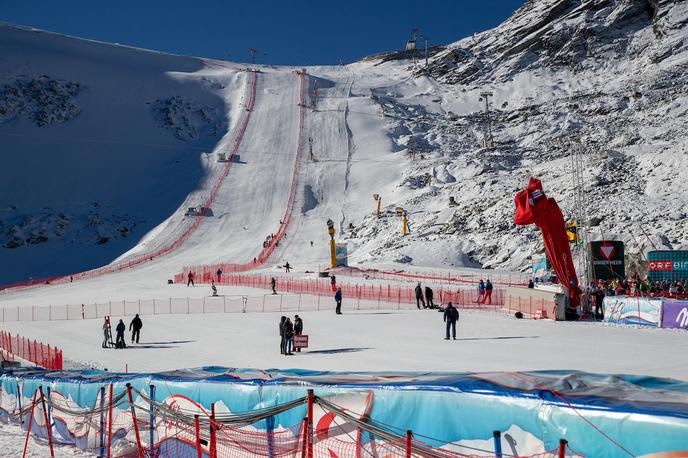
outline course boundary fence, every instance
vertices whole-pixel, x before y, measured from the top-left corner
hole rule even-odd
[[[99,456],[163,457],[253,457],[257,456],[317,458],[324,457],[351,458],[365,456],[385,456],[426,458],[503,457],[501,431],[494,431],[490,449],[454,444],[423,435],[416,437],[412,431],[379,422],[367,415],[341,407],[330,400],[315,395],[313,389],[307,390],[306,396],[281,404],[244,412],[224,413],[217,411],[214,402],[207,410],[192,401],[184,408],[156,400],[156,386],[151,384],[147,393],[128,384],[117,393],[111,383],[100,387],[93,408],[77,408],[60,393],[39,386],[34,390],[31,402],[22,404],[18,393],[15,408],[7,412],[10,419],[17,421],[26,429],[24,457],[28,449],[30,436],[46,440],[54,457],[53,443],[70,444]],[[264,421],[268,426],[274,416],[294,409],[305,410],[305,416],[301,422],[288,428],[272,429],[255,429],[250,427]],[[557,448],[533,455],[522,455],[523,458],[583,457],[571,449],[565,439],[559,439]],[[333,422],[336,437],[323,436],[320,423],[314,413],[316,405],[328,417],[340,420]],[[89,425],[78,434],[70,429],[70,425]]]
[[[369,279],[376,279],[396,281],[413,282],[421,281],[426,283],[441,284],[466,284],[477,285],[480,279],[489,280],[495,285],[510,286],[526,286],[532,275],[526,274],[495,271],[476,271],[468,269],[463,271],[448,272],[414,271],[387,271],[375,269],[364,269],[352,267],[338,267],[334,269],[324,269],[336,275]]]
[[[5,331],[0,331],[0,349],[2,349],[2,355],[5,360],[13,361],[17,358],[30,362],[49,370],[62,370],[62,351],[56,347],[52,347],[48,344],[29,339],[19,335],[12,336],[11,334]]]
[[[207,209],[211,207],[219,190],[228,174],[234,162],[234,158],[243,139],[255,102],[257,79],[258,72],[250,71],[251,78],[247,86],[247,93],[246,104],[230,147],[228,159],[203,205],[203,209],[200,215],[172,242],[157,249],[151,253],[144,253],[136,255],[133,259],[112,264],[88,271],[65,275],[55,276],[23,282],[17,282],[7,285],[0,286],[0,292],[14,291],[39,287],[50,284],[65,283],[77,280],[97,277],[106,274],[122,271],[142,264],[169,253],[181,246],[198,227],[206,215]]]
[[[341,288],[344,302],[353,300],[360,301],[373,301],[390,304],[417,304],[415,288],[410,286],[390,285],[373,285],[342,283],[333,284],[330,279],[315,279],[293,278],[280,276],[275,278],[277,290],[298,294],[308,294],[318,296],[333,296],[337,286]],[[213,266],[202,266],[196,270],[188,270],[174,276],[174,283],[186,283],[190,271],[193,275],[194,281],[200,284],[207,284],[214,280],[216,284],[256,288],[270,290],[273,276],[267,275],[254,274],[242,275],[225,275],[217,276],[213,270]],[[449,302],[464,308],[478,308],[482,305],[496,307],[504,304],[504,289],[494,289],[488,304],[482,304],[477,288],[466,288],[460,289],[440,286],[434,289],[434,300],[439,304],[445,304]]]

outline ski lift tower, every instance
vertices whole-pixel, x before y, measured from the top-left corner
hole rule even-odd
[[[490,110],[490,105],[489,98],[493,96],[493,92],[489,91],[484,91],[480,93],[480,97],[479,101],[484,101],[485,103],[486,130],[485,135],[480,143],[483,148],[492,148],[494,144],[491,125]]]
[[[576,222],[577,227],[576,230],[577,237],[572,255],[577,258],[577,262],[579,282],[584,287],[588,285],[588,277],[589,255],[588,251],[589,233],[589,224],[587,212],[587,201],[584,186],[585,186],[584,171],[584,149],[579,138],[574,138],[571,148],[571,166],[573,182],[573,208],[572,215]]]

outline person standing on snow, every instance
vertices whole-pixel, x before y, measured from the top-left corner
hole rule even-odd
[[[129,330],[132,331],[132,336],[131,340],[133,344],[135,341],[138,345],[139,341],[140,331],[143,325],[141,320],[138,314],[136,314],[134,319],[130,322]]]
[[[426,303],[428,308],[435,308],[434,302],[433,301],[434,293],[432,289],[428,286],[426,286],[425,289],[425,295]]]
[[[446,333],[445,340],[450,340],[450,327],[452,331],[452,336],[455,341],[456,339],[456,324],[459,319],[459,313],[457,309],[449,302],[444,312],[444,321],[446,324]]]
[[[116,328],[116,341],[115,348],[126,348],[124,334],[126,330],[126,326],[122,319],[120,319],[118,324]]]
[[[336,314],[342,314],[341,310],[342,300],[342,294],[341,287],[338,287],[334,297],[336,302]]]
[[[485,284],[482,278],[481,278],[478,285],[478,298],[477,302],[478,304],[482,303],[485,292]]]
[[[107,348],[109,343],[111,340],[111,329],[110,320],[109,316],[105,316],[104,319],[103,328],[102,326],[104,338],[102,345],[102,348]]]
[[[282,355],[286,354],[286,340],[284,331],[284,327],[286,322],[287,317],[286,316],[282,316],[279,325],[279,332],[281,341],[280,344],[280,351]]]
[[[293,324],[289,318],[287,317],[283,327],[284,331],[285,344],[285,348],[286,352],[285,355],[293,355],[292,350],[292,341],[294,333],[294,329]]]
[[[276,280],[273,276],[271,279],[271,288],[273,292],[273,294],[277,294],[276,291]]]
[[[195,286],[194,281],[194,276],[193,272],[189,272],[187,277],[188,279],[187,283],[187,287],[191,285],[191,286]]]
[[[424,299],[423,296],[423,290],[419,281],[417,285],[415,288],[415,293],[417,304],[417,309],[421,309],[420,303],[421,304],[422,302],[423,308],[426,308],[426,304]]]
[[[486,284],[485,285],[485,293],[483,297],[483,303],[487,302],[488,305],[491,305],[491,297],[493,289],[493,286],[491,282],[488,277]]]
[[[294,334],[297,335],[302,335],[303,329],[303,322],[301,318],[297,315],[295,315],[294,326]],[[297,352],[301,352],[301,348],[296,348],[295,351]]]

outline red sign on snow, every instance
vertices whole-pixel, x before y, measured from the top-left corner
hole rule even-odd
[[[609,260],[613,258],[616,253],[616,250],[614,246],[610,244],[604,244],[600,246],[599,251],[602,257]]]
[[[308,335],[294,335],[292,344],[294,348],[308,348]]]

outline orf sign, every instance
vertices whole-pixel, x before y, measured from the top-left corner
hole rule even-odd
[[[622,241],[595,241],[590,243],[590,248],[593,278],[597,279],[608,280],[621,278],[625,276],[624,253],[624,246]]]
[[[294,335],[293,338],[292,346],[295,348],[308,348],[308,335]]]

